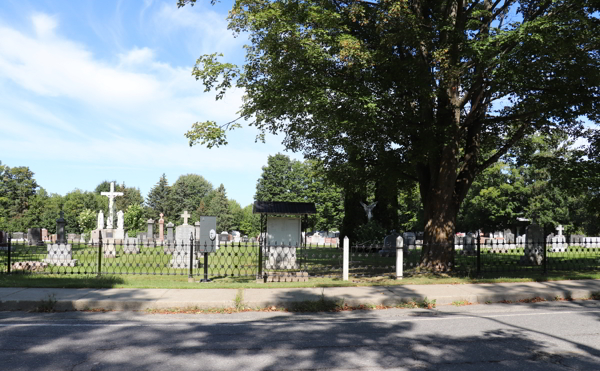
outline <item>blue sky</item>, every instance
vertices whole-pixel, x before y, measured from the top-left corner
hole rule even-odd
[[[37,182],[49,192],[63,195],[75,189],[92,191],[102,180],[115,180],[140,189],[144,197],[164,172],[171,185],[182,174],[196,173],[203,176],[216,187],[223,182],[229,197],[244,206],[252,202],[256,184],[268,156],[284,150],[280,137],[268,136],[266,144],[254,142],[257,130],[247,127],[230,133],[228,146],[210,150],[200,146],[190,147],[184,135],[195,121],[214,120],[221,123],[234,119],[241,102],[243,91],[231,91],[220,102],[191,76],[192,67],[200,54],[223,52],[228,62],[242,63],[244,56],[242,47],[246,40],[243,36],[235,38],[227,28],[226,16],[232,2],[226,0],[212,7],[209,1],[199,1],[196,6],[177,9],[176,0],[114,1],[42,1],[2,0],[0,4],[0,161],[7,166],[27,166],[34,172]],[[300,155],[287,154],[300,160]]]

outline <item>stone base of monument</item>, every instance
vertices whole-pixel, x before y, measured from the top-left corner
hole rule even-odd
[[[266,277],[261,279],[257,279],[257,282],[261,283],[262,282],[307,282],[309,277],[307,272],[269,272]]]
[[[176,251],[172,253],[172,258],[170,262],[170,267],[178,269],[189,269],[190,257],[188,252]],[[198,267],[198,261],[195,255],[193,258],[192,265],[194,268]]]
[[[57,266],[69,266],[73,267],[77,265],[78,259],[72,259],[72,249],[70,244],[53,244],[47,246],[47,256],[44,260],[45,263],[53,264]]]
[[[123,245],[123,253],[126,254],[139,254],[140,252],[140,248],[138,244],[131,244],[127,243]]]
[[[109,258],[116,258],[116,248],[114,243],[106,243],[108,244],[103,244],[103,246],[102,248],[104,257]]]
[[[524,250],[524,255],[520,257],[520,265],[533,265],[537,266],[542,265],[543,259],[543,252],[541,247],[526,247]]]
[[[263,254],[268,258],[265,262],[265,269],[298,269],[296,261],[296,247],[284,246],[273,246],[267,248]]]

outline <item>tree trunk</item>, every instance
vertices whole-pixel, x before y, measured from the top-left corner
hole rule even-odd
[[[419,169],[419,184],[424,210],[424,234],[420,266],[436,271],[451,271],[454,265],[454,244],[455,224],[461,200],[461,196],[457,194],[457,185],[464,181],[457,182],[457,175],[456,146],[447,146],[442,150],[438,159],[427,164],[420,164]]]

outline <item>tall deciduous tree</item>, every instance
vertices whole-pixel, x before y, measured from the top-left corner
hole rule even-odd
[[[460,206],[476,176],[493,164],[521,139],[538,131],[563,131],[578,136],[580,127],[579,118],[583,115],[598,123],[600,90],[600,62],[597,2],[582,0],[497,0],[416,0],[402,1],[276,0],[272,1],[236,0],[229,14],[229,26],[235,33],[248,32],[250,43],[246,49],[246,63],[242,69],[229,63],[219,63],[215,54],[201,57],[192,73],[222,99],[226,89],[235,85],[245,90],[246,96],[239,114],[262,132],[285,132],[285,146],[334,165],[348,161],[348,147],[357,149],[355,155],[369,162],[377,162],[378,157],[393,158],[395,171],[418,182],[424,209],[425,241],[420,263],[439,270],[451,269],[454,255],[451,243]],[[195,124],[187,134],[190,142],[218,146],[226,143],[226,130],[237,124],[218,125],[209,121]],[[181,6],[196,0],[178,0]]]
[[[213,189],[212,184],[203,177],[196,174],[189,174],[185,175],[181,175],[171,187],[171,194],[174,216],[179,217],[185,209],[194,217],[193,221],[198,220],[198,216],[202,214],[206,206],[206,197]]]
[[[214,190],[207,207],[207,215],[217,217],[217,229],[219,234],[222,231],[230,231],[233,226],[234,218],[229,209],[229,202],[226,195],[226,191],[224,186],[222,183],[218,188]]]

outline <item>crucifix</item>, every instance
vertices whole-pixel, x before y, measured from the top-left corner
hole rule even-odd
[[[561,225],[560,225],[555,229],[558,231],[558,235],[561,236],[564,229],[565,228]]]
[[[111,182],[110,187],[110,192],[101,192],[101,195],[106,196],[108,197],[109,201],[109,214],[107,220],[106,229],[113,229],[114,211],[114,198],[118,196],[123,196],[123,192],[115,192],[114,189],[114,182]]]
[[[188,214],[187,210],[185,210],[181,216],[184,220],[183,226],[184,225],[188,225],[188,218],[192,215]]]

